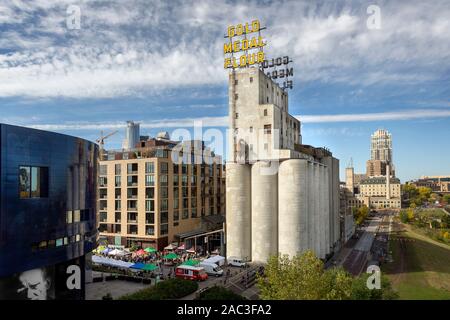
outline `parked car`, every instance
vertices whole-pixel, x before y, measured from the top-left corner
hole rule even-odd
[[[223,274],[223,269],[222,269],[216,264],[215,263],[201,262],[199,265],[199,266],[204,268],[206,273],[209,275],[213,275],[217,277],[222,276]]]
[[[241,267],[245,268],[247,265],[247,263],[243,259],[235,257],[230,257],[226,260],[228,260],[228,265],[230,266]]]

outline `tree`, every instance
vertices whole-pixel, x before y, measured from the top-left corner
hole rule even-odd
[[[450,194],[447,194],[442,197],[444,198],[442,198],[444,203],[450,204]]]
[[[367,280],[370,275],[371,274],[365,273],[358,277],[353,281],[352,288],[352,292],[351,299],[356,300],[390,300],[397,299],[398,295],[393,289],[391,283],[387,277],[381,274],[381,289],[369,289],[367,286]]]
[[[297,255],[291,259],[286,255],[270,257],[263,276],[258,276],[258,286],[261,291],[260,296],[263,299],[290,300],[348,299],[350,296],[351,280],[351,276],[341,269],[336,269],[325,271],[321,260],[317,258],[312,251],[308,251],[301,255]]]
[[[333,300],[356,299],[391,299],[396,297],[388,279],[382,277],[381,282],[381,289],[369,290],[366,285],[369,274],[365,274],[359,277],[354,278],[342,268],[332,268],[325,270],[322,261],[316,257],[312,251],[308,251],[303,254],[295,256],[291,259],[286,255],[274,256],[270,257],[263,276],[258,276],[257,284],[260,291],[260,298],[264,300],[272,299],[277,300]]]

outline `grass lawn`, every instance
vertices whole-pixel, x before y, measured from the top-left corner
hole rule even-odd
[[[396,233],[391,237],[390,244],[390,248],[394,261],[383,266],[383,271],[391,278],[394,288],[399,293],[400,299],[450,299],[450,246],[432,240],[425,236],[415,232],[408,226],[402,225],[404,230]],[[404,240],[397,240],[400,238]]]

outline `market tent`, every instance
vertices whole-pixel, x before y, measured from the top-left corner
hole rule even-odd
[[[143,250],[146,251],[148,253],[154,253],[158,251],[154,248],[152,247],[148,247]]]
[[[165,250],[173,250],[177,248],[177,246],[173,244],[170,244],[163,249]]]
[[[137,255],[144,255],[148,253],[142,249],[139,250],[134,253]]]
[[[183,243],[182,245],[177,248],[177,250],[185,250],[185,244]]]
[[[144,263],[139,262],[137,263],[136,263],[131,266],[130,267],[130,268],[135,269],[143,269],[145,265]]]
[[[92,258],[92,262],[98,264],[106,265],[121,268],[128,268],[132,266],[134,264],[133,263],[122,261],[110,258],[99,256],[93,255]]]
[[[159,266],[157,266],[153,264],[145,264],[143,268],[143,270],[148,271],[153,271],[159,268],[157,267]]]
[[[107,254],[114,249],[109,248],[106,248],[102,251],[100,252],[103,254]]]
[[[188,253],[195,253],[197,252],[193,249],[195,248],[191,248],[185,251]]]
[[[209,258],[204,260],[203,262],[209,263],[213,263],[219,265],[217,266],[221,266],[225,264],[225,257],[218,255],[214,255],[216,256],[212,256]]]
[[[198,260],[191,259],[187,260],[181,264],[184,265],[195,266],[199,264],[201,262]]]
[[[109,252],[108,251],[108,255],[115,255],[113,256],[117,255],[120,255],[124,252],[118,249],[114,249],[112,250]]]
[[[166,255],[162,258],[172,260],[177,259],[179,258],[177,254],[173,253],[170,253]]]

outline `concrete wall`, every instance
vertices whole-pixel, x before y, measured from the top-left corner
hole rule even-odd
[[[226,163],[226,235],[227,257],[234,256],[241,258],[245,258],[252,259],[251,250],[251,169],[250,165],[231,163]]]
[[[278,214],[279,218],[278,230],[279,252],[283,254],[287,254],[292,257],[299,253],[305,252],[309,247],[308,209],[309,199],[311,195],[309,186],[311,169],[307,160],[295,159],[291,159],[281,163],[279,170],[278,186],[279,192]]]
[[[257,262],[266,262],[270,255],[278,255],[278,174],[268,174],[264,170],[270,163],[261,161],[252,165],[251,173],[252,177],[251,182],[251,209],[252,215],[251,220],[252,254],[252,261]]]

